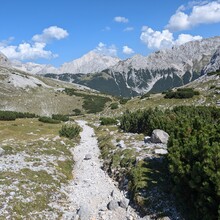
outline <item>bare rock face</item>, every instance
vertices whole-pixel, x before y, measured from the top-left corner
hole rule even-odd
[[[10,66],[10,62],[6,56],[2,53],[0,51],[0,66],[6,66],[6,67]]]
[[[214,72],[218,70],[220,70],[220,47],[219,47],[214,54],[211,59],[209,64],[203,69],[202,73],[205,74],[212,72]]]
[[[151,138],[151,142],[154,143],[160,143],[167,144],[169,138],[169,134],[164,131],[159,129],[155,129],[152,133]]]

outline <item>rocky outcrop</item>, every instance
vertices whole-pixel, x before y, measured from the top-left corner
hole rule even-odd
[[[212,72],[215,72],[219,70],[220,72],[220,47],[219,47],[214,54],[211,59],[208,65],[203,69],[202,73],[205,74]]]
[[[0,51],[0,66],[10,67],[8,66],[10,66],[10,62],[6,56],[2,53]]]

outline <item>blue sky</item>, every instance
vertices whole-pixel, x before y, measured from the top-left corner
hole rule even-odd
[[[0,50],[11,59],[19,60],[23,62],[49,63],[56,66],[80,57],[88,52],[92,50],[124,59],[132,56],[138,54],[146,55],[156,50],[181,44],[185,42],[220,35],[220,1],[193,1],[171,0],[82,0],[9,0],[5,1],[1,1],[0,16]]]

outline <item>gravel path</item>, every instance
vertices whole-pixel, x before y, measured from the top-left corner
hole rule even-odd
[[[99,158],[100,154],[96,137],[94,135],[94,130],[87,125],[85,121],[76,121],[81,126],[83,130],[81,133],[81,141],[79,145],[74,148],[73,153],[75,162],[74,171],[74,180],[70,185],[68,190],[69,192],[69,197],[73,205],[72,210],[76,210],[74,214],[70,219],[78,220],[76,219],[85,220],[133,220],[140,219],[131,207],[125,204],[128,201],[115,185],[113,181],[101,168],[102,164]],[[69,219],[67,216],[63,219]],[[121,201],[121,206],[119,205]]]

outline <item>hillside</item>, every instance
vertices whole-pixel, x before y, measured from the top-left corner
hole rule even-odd
[[[104,107],[105,103],[112,99],[100,95],[98,92],[96,92],[83,86],[67,83],[50,79],[47,79],[43,77],[31,75],[25,72],[9,67],[0,66],[0,91],[1,97],[0,110],[6,110],[35,113],[39,115],[50,115],[59,113],[62,114],[68,114],[72,115],[77,108],[77,112],[82,112],[82,113],[94,111],[100,111],[100,109],[90,110],[95,107],[93,106],[97,107],[97,103],[101,103],[99,107]],[[70,96],[65,92],[65,88],[71,88],[75,93]],[[93,99],[90,106],[86,103],[91,99]]]

